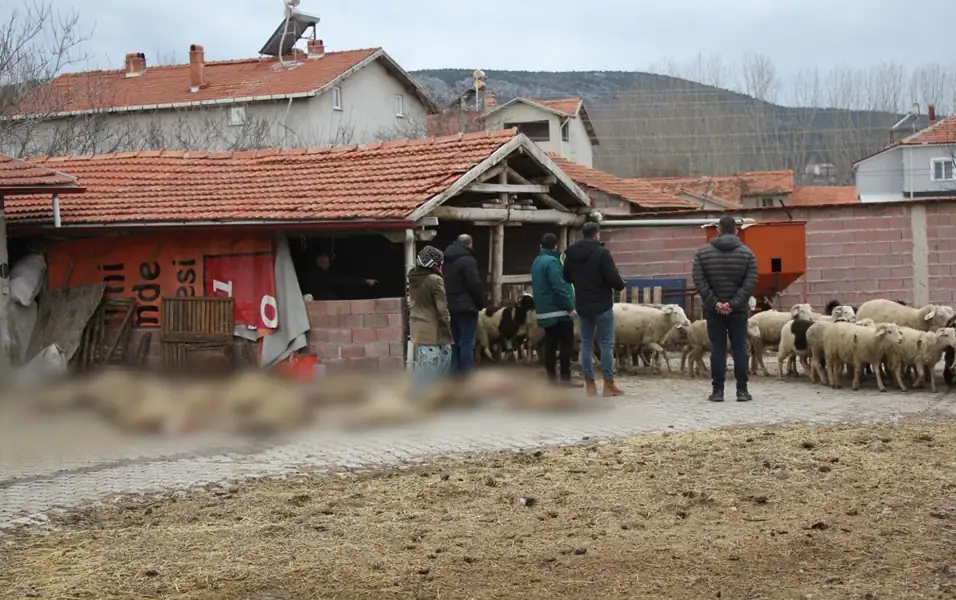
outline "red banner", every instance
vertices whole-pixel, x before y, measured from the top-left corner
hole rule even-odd
[[[138,301],[133,324],[137,327],[159,327],[161,298],[172,296],[209,296],[231,294],[235,300],[235,319],[237,324],[268,331],[277,329],[275,298],[274,254],[271,234],[239,233],[213,231],[202,234],[175,232],[56,241],[46,252],[48,267],[47,277],[51,289],[98,283],[106,284],[106,296],[117,298],[134,298]]]
[[[223,296],[230,296],[234,298],[236,323],[259,329],[277,329],[279,325],[276,299],[273,254],[269,252],[226,255],[207,255],[203,257],[204,291],[206,297]]]

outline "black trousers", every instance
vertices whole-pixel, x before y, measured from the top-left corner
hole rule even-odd
[[[712,346],[711,357],[711,369],[713,390],[723,392],[725,383],[726,373],[727,342],[729,338],[734,364],[734,371],[737,391],[748,391],[749,361],[747,333],[749,316],[747,312],[735,312],[728,315],[722,315],[709,311],[705,311],[705,316],[709,340]]]
[[[560,357],[560,376],[563,381],[571,381],[571,359],[574,352],[574,329],[573,322],[569,319],[559,321],[553,325],[545,328],[544,349],[545,367],[549,380],[557,380],[556,368],[558,360],[558,353]]]

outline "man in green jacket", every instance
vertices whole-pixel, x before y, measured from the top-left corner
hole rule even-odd
[[[571,379],[570,361],[574,351],[574,324],[573,320],[575,316],[573,291],[563,276],[563,269],[557,249],[558,241],[554,234],[548,233],[542,237],[540,254],[534,260],[531,270],[533,292],[537,324],[545,330],[544,347],[545,368],[550,381],[557,383],[556,364],[560,354],[560,373],[561,385],[575,387]]]

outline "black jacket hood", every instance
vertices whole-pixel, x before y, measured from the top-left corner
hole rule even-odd
[[[723,234],[717,236],[711,240],[710,244],[720,251],[725,252],[733,251],[743,245],[743,244],[739,237],[733,234]]]
[[[569,246],[566,252],[567,260],[577,261],[585,260],[595,251],[603,247],[603,243],[596,239],[583,239]]]
[[[473,256],[473,250],[459,243],[455,242],[448,246],[444,253],[444,260],[446,264],[465,256]]]

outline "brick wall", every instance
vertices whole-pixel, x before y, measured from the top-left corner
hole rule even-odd
[[[926,285],[929,301],[948,304],[956,303],[956,283],[952,280],[956,270],[956,201],[789,208],[790,217],[783,209],[757,209],[732,213],[760,221],[806,220],[808,261],[806,274],[784,292],[779,306],[787,307],[801,300],[806,289],[806,300],[821,310],[831,298],[853,305],[879,296],[913,303],[916,289],[921,285]],[[691,288],[691,262],[694,251],[706,242],[704,231],[699,226],[607,229],[603,235],[625,278],[686,278]],[[913,223],[919,228],[925,227],[925,246],[914,240]],[[925,248],[925,257],[914,256],[914,249]],[[920,213],[925,209],[925,226]],[[709,214],[686,217],[715,216]]]
[[[395,369],[404,367],[407,334],[404,301],[400,297],[374,300],[320,301],[306,302],[311,328],[309,335],[309,348],[318,358],[319,363],[333,370],[344,368],[379,369]]]

